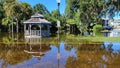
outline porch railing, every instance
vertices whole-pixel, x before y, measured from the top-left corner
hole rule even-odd
[[[40,36],[40,32],[42,31],[39,30],[31,30],[31,34],[30,31],[26,30],[25,33],[26,36],[31,35]]]

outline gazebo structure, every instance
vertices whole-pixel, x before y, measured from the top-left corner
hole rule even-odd
[[[44,16],[40,14],[36,13],[35,14],[31,16],[31,18],[25,21],[24,24],[24,34],[26,38],[36,38],[45,37],[49,37],[50,35],[50,22],[45,19],[44,20]]]

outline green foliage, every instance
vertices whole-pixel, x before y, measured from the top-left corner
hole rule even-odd
[[[53,22],[57,22],[58,18],[58,10],[55,10],[51,12],[51,17],[53,21]]]
[[[93,28],[93,29],[96,33],[102,31],[103,28],[102,25],[95,25]]]
[[[7,16],[11,18],[12,20],[12,18],[17,19],[15,18],[20,19],[21,15],[22,17],[23,11],[26,11],[24,9],[27,7],[24,7],[24,2],[23,4],[16,2],[11,2],[13,3],[5,4],[4,7],[6,15]],[[23,5],[23,6],[22,7],[22,5]]]
[[[66,10],[66,12],[67,20],[71,19],[75,21],[75,23],[77,26],[79,30],[84,31],[85,29],[83,28],[86,28],[89,23],[97,23],[102,21],[100,19],[103,17],[109,16],[107,17],[112,18],[115,16],[115,12],[116,12],[120,11],[120,9],[119,5],[120,1],[118,0],[107,0],[109,1],[105,0],[66,0],[67,5]]]
[[[0,20],[4,17],[4,13],[3,4],[4,3],[0,2]]]
[[[55,10],[51,12],[49,18],[52,23],[57,24],[58,16],[58,10]],[[60,22],[61,28],[64,28],[66,25],[66,18],[64,14],[60,15]]]
[[[49,12],[46,7],[42,4],[36,4],[33,8],[33,12],[36,13],[37,12],[44,15],[44,14],[48,14]]]
[[[88,37],[84,36],[72,36],[68,34],[67,36],[66,34],[65,41],[67,42],[74,43],[72,44],[77,43],[78,44],[79,43],[88,42],[86,43],[91,42],[106,42],[104,41],[113,42],[120,42],[120,38],[118,37],[105,37],[98,35],[100,36],[93,36],[95,37],[91,36],[86,36]]]
[[[4,4],[3,8],[4,8],[6,16],[5,17],[3,20],[3,25],[6,25],[7,27],[7,24],[10,24],[12,23],[12,18],[14,23],[15,22],[17,23],[13,25],[16,25],[17,33],[19,29],[19,25],[22,25],[24,20],[28,19],[28,17],[29,19],[32,14],[32,8],[29,4],[25,3],[15,2],[11,2],[13,3],[8,3]],[[10,22],[8,23],[7,18],[8,20],[8,17]],[[21,22],[22,22],[22,23],[21,24]],[[9,25],[9,27],[10,27],[10,26]]]
[[[10,18],[6,17],[8,18],[3,18],[2,21],[2,25],[8,26],[6,25],[11,25],[11,21]]]
[[[15,0],[5,0],[6,3],[11,3],[17,1]]]
[[[65,29],[66,25],[66,18],[65,14],[63,14],[60,16],[60,20],[61,24],[60,24],[62,29]]]
[[[70,24],[75,24],[75,23],[74,19],[68,19],[67,22],[68,26]]]
[[[93,31],[98,37],[98,35],[102,35],[101,32],[103,28],[102,25],[98,25],[100,24],[96,25],[93,27]]]
[[[22,5],[22,9],[21,7],[22,13],[21,19],[22,21],[24,17],[24,20],[29,19],[31,16],[33,14],[31,5],[30,5],[27,3],[21,3]]]

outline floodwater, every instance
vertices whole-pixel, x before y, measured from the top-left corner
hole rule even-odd
[[[38,44],[33,44],[38,41],[35,39],[34,43],[30,42],[34,40],[28,39],[19,39],[24,37],[20,35],[22,37],[18,37],[19,41],[19,42],[24,41],[28,42],[26,43],[21,43],[23,44],[18,43],[10,43],[12,39],[15,42],[17,41],[17,38],[11,39],[11,36],[7,36],[3,37],[0,38],[1,39],[3,43],[0,43],[0,68],[120,68],[120,43],[118,42],[109,42],[93,43],[95,44],[90,43],[72,44],[70,44],[64,41],[56,43],[42,43],[40,39]]]
[[[119,68],[120,66],[120,58],[119,60],[120,54],[120,43],[115,42],[113,43],[109,42],[98,44],[85,44],[73,45],[67,44],[63,42],[62,41],[59,45],[45,44],[40,45],[42,44],[37,45],[33,44],[17,45],[0,45],[0,68]]]

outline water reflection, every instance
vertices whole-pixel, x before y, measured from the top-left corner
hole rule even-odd
[[[20,47],[14,46],[16,47],[12,46],[12,47],[9,45],[0,45],[0,68],[7,68],[8,65],[15,65],[22,62],[31,58],[32,57],[28,54],[27,54],[23,51],[24,47],[22,44]]]
[[[22,33],[18,34],[11,35],[11,33],[0,33],[0,42],[6,43],[17,42],[23,42],[24,40],[24,35]]]
[[[120,43],[118,42],[106,42],[104,43],[106,50],[110,50],[108,49],[112,50],[113,53],[119,53],[120,49]]]
[[[95,45],[97,44],[92,45],[94,44],[90,45],[92,44],[88,45],[88,44],[83,45],[85,44],[80,45],[77,47],[76,48],[77,59],[76,57],[69,57],[67,60],[66,64],[66,68],[74,68],[72,67],[77,68],[77,67],[80,68],[119,68],[120,61],[119,56],[120,58],[120,43],[102,43],[104,44]],[[116,44],[117,46],[117,48],[116,48]],[[119,50],[115,50],[117,49],[118,49]],[[115,51],[117,52],[114,52]]]
[[[114,42],[104,42],[106,43],[94,44],[88,44],[86,43],[75,45],[68,44],[62,43],[59,44],[59,48],[58,50],[58,45],[46,44],[32,44],[19,45],[15,45],[11,47],[10,45],[6,45],[0,44],[0,68],[119,68],[120,62],[120,58],[119,60],[120,54],[120,43]],[[58,60],[58,51],[60,48],[60,57]]]

